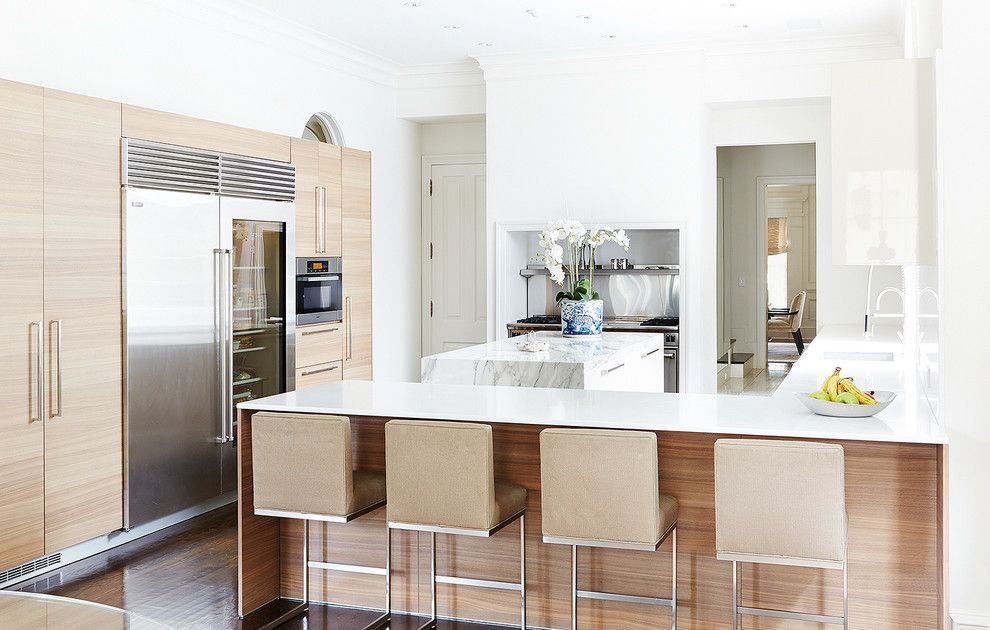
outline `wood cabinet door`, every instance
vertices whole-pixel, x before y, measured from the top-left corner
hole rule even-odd
[[[43,89],[0,80],[0,294],[4,302],[0,314],[0,571],[44,555],[44,416],[42,384],[39,380],[39,362],[44,360],[39,345],[43,331]]]
[[[297,326],[296,331],[296,367],[301,368],[331,361],[339,362],[342,358],[343,339],[344,335],[342,323],[331,323]]]
[[[325,206],[323,215],[324,247],[323,255],[332,256],[341,256],[341,235],[342,173],[341,169],[342,165],[341,148],[337,146],[320,143],[318,147],[319,159],[319,184],[323,190],[325,198],[324,202]]]
[[[49,553],[123,527],[121,247],[120,154],[121,104],[45,89],[44,124],[44,299],[48,395],[45,426],[45,548]]]
[[[296,389],[301,389],[338,381],[342,380],[341,361],[336,361],[297,369],[296,372]]]
[[[372,366],[372,283],[371,194],[371,153],[344,147],[342,154],[342,250],[345,339],[344,337],[344,379],[371,380],[373,375]]]
[[[313,257],[318,255],[321,244],[320,222],[323,216],[320,208],[319,175],[319,147],[316,141],[293,138],[291,142],[292,162],[295,166],[296,188],[295,204],[296,216],[296,233],[295,244],[297,257]]]

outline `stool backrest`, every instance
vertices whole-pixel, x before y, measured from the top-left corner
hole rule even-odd
[[[342,517],[353,510],[353,489],[350,421],[347,417],[319,414],[298,414],[258,412],[253,415],[251,422],[251,437],[253,472],[254,508]]]
[[[494,479],[492,430],[489,425],[463,422],[392,420],[385,425],[386,453],[386,483],[388,520],[392,522],[469,529],[487,529],[493,527],[496,513]]]
[[[616,542],[654,544],[671,524],[660,523],[660,506],[657,438],[654,432],[586,429],[546,429],[540,433],[542,516],[544,536]]]
[[[814,566],[813,561],[840,562],[845,558],[846,534],[844,471],[844,453],[841,446],[833,444],[771,440],[720,439],[715,444],[716,553],[777,557],[783,564],[804,564]]]

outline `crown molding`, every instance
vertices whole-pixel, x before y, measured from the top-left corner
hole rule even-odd
[[[404,66],[399,70],[398,84],[399,88],[422,88],[483,86],[485,82],[482,69],[474,59],[469,61],[438,64],[428,64]]]
[[[307,62],[329,70],[340,72],[376,84],[393,88],[397,87],[400,66],[391,60],[284,18],[277,14],[240,0],[186,0],[182,2],[163,0],[144,0],[162,10],[182,18],[208,25],[265,46],[276,48]]]

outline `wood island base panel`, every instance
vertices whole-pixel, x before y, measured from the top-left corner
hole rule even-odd
[[[846,503],[849,520],[849,628],[868,630],[944,627],[942,501],[943,445],[837,441],[845,450]],[[714,465],[713,446],[722,435],[657,431],[661,490],[679,499],[678,546],[678,628],[697,630],[731,628],[731,564],[715,559]],[[521,484],[529,490],[526,524],[527,625],[537,628],[562,628],[570,626],[570,548],[541,542],[539,425],[493,424],[496,478]],[[301,522],[253,515],[251,448],[251,410],[239,411],[239,612],[244,616],[279,598],[301,597]],[[740,604],[832,615],[842,615],[841,571],[746,564],[740,570]],[[579,588],[669,598],[671,567],[669,541],[656,552],[579,548]],[[518,581],[518,524],[513,524],[487,540],[437,535],[437,574],[511,582]],[[311,524],[310,560],[384,566],[385,508],[348,524]],[[430,535],[396,530],[392,536],[392,610],[430,614]],[[440,617],[518,625],[518,594],[441,583],[437,588]],[[384,590],[382,576],[333,573],[310,569],[311,600],[380,609]],[[579,628],[669,628],[670,610],[635,604],[578,599]],[[355,468],[384,471],[384,423],[392,418],[351,416]],[[741,617],[742,628],[789,628],[795,623],[785,619]]]

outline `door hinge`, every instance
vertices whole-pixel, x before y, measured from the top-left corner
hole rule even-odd
[[[433,244],[434,243],[430,242],[429,247],[429,259],[432,260],[434,256]]]
[[[430,316],[432,319],[433,315],[433,302],[431,299],[430,304]]]
[[[432,196],[433,192],[433,186],[432,177],[429,181],[429,195]]]

